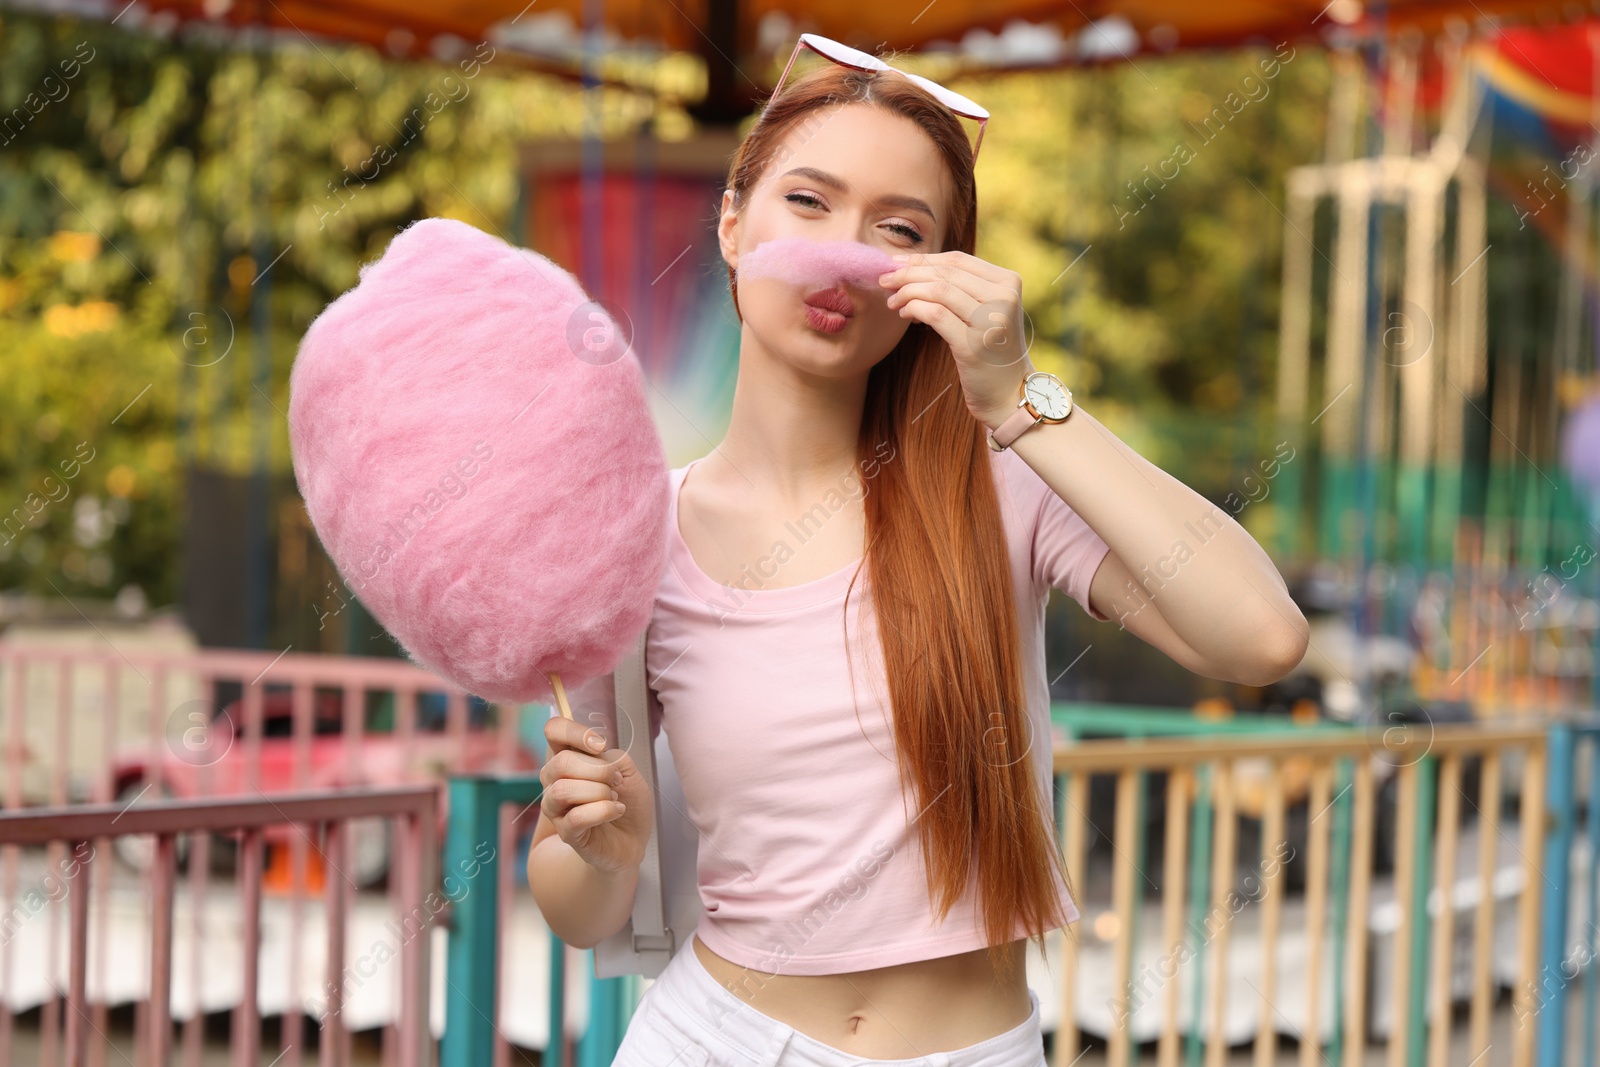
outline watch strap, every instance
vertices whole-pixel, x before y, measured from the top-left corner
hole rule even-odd
[[[999,425],[991,431],[990,438],[991,447],[998,451],[1002,451],[1009,447],[1021,434],[1041,421],[1041,416],[1036,415],[1029,407],[1022,405]]]

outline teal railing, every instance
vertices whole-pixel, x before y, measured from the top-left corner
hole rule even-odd
[[[440,1046],[439,1067],[478,1067],[495,1062],[495,1044],[504,1040],[497,1025],[499,954],[499,852],[493,849],[485,861],[480,843],[498,841],[502,807],[513,804],[522,807],[537,803],[543,790],[537,777],[460,776],[449,780],[449,810],[443,865],[446,895],[452,901],[446,962],[445,1024]],[[550,939],[548,1042],[542,1063],[554,1067],[590,1067],[610,1067],[638,997],[638,982],[631,978],[595,979],[588,952],[583,953],[588,981],[588,1024],[574,1047],[565,1032],[566,946],[551,934]]]

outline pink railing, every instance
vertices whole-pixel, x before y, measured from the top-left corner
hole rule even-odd
[[[346,830],[351,819],[377,817],[397,821],[396,878],[392,878],[403,926],[409,917],[420,917],[415,930],[400,943],[400,994],[392,1047],[397,1067],[428,1067],[431,1057],[429,1019],[430,929],[424,899],[437,880],[438,791],[430,786],[313,791],[257,799],[241,798],[166,801],[126,808],[111,803],[0,812],[0,842],[11,854],[21,847],[45,845],[54,853],[70,845],[71,863],[65,886],[69,915],[68,974],[63,1027],[59,1011],[41,1029],[40,1064],[56,1064],[58,1041],[63,1042],[65,1067],[104,1063],[108,1039],[91,1014],[87,987],[91,891],[107,879],[94,876],[109,860],[98,847],[125,835],[155,834],[152,874],[149,990],[143,1024],[135,1038],[135,1065],[167,1067],[173,1050],[171,1004],[177,835],[236,832],[242,835],[237,877],[243,945],[243,996],[232,1017],[232,1061],[235,1067],[254,1067],[261,1062],[262,1039],[258,1009],[262,863],[266,828],[285,825],[316,832],[331,870],[340,871],[346,859]],[[342,1067],[350,1062],[349,1029],[344,1025],[342,993],[346,980],[346,921],[351,887],[346,879],[330,876],[326,882],[327,949],[326,970],[327,1010],[321,1018],[321,1064]],[[0,1029],[0,1063],[16,1063],[14,1037],[8,1015]],[[185,1041],[185,1062],[197,1062],[199,1048]],[[299,1051],[298,1041],[274,1061],[279,1063]]]
[[[440,783],[447,774],[536,771],[537,761],[518,741],[516,708],[494,707],[492,723],[473,725],[466,695],[426,671],[399,660],[234,650],[158,653],[109,648],[0,641],[0,801],[9,815],[43,804],[56,809],[83,802],[129,811],[123,820],[161,800],[273,802],[305,790]],[[299,1005],[305,896],[322,871],[328,886],[350,885],[284,818],[260,831],[264,851],[271,849],[270,873],[287,895],[286,961],[282,1067],[300,1067],[304,1017]],[[168,844],[175,850],[187,844],[186,887],[194,919],[187,974],[200,986],[207,963],[200,935],[212,863],[212,835],[193,831]],[[346,867],[362,889],[377,884],[388,867],[390,906],[399,907],[395,849],[369,824],[354,829]],[[146,879],[148,900],[170,899],[178,873],[146,839],[119,835],[117,854]],[[18,964],[10,937],[0,936],[0,1053],[13,1030],[12,969]],[[21,854],[15,845],[0,848],[0,922],[17,908]],[[51,1035],[61,1030],[61,998],[41,1004],[41,1067],[59,1063]],[[196,1010],[183,1026],[182,1064],[199,1067],[204,1037],[204,1012]],[[61,909],[50,908],[39,968],[53,975],[59,967]],[[105,926],[111,878],[100,878],[91,894],[73,896],[73,906],[95,908],[96,926]],[[381,732],[367,727],[369,695],[390,703],[393,723]],[[108,957],[102,940],[86,961],[97,988],[107,989]],[[383,1063],[397,1062],[398,1009],[383,1022]],[[144,1046],[153,1003],[135,1000],[136,1044]],[[113,996],[90,1005],[89,1026],[105,1031]],[[443,705],[442,722],[425,723],[418,712],[423,693]],[[230,683],[241,694],[218,719],[219,690]],[[60,869],[62,846],[53,846],[49,869]]]
[[[110,800],[113,755],[130,743],[147,742],[152,766],[173,767],[172,745],[192,735],[219,686],[231,682],[243,689],[242,706],[236,711],[245,787],[261,783],[261,728],[268,689],[289,689],[293,728],[284,739],[292,749],[292,769],[306,786],[319,776],[354,780],[433,769],[432,777],[459,770],[509,772],[529,769],[529,758],[518,748],[515,715],[500,715],[494,735],[469,727],[466,695],[437,676],[399,660],[237,650],[155,653],[80,646],[45,646],[0,640],[0,698],[5,704],[5,731],[0,737],[0,764],[6,804]],[[373,751],[364,746],[366,697],[371,693],[391,694],[394,708],[393,759],[373,766]],[[418,732],[417,699],[420,692],[444,693],[448,710],[440,738]],[[318,728],[329,724],[322,712],[336,710],[341,741],[339,767],[313,765]],[[211,791],[237,789],[241,782],[210,782],[193,775]],[[205,753],[181,754],[191,766],[203,766]]]

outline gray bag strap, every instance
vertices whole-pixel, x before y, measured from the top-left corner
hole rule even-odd
[[[649,696],[645,657],[648,632],[642,634],[614,672],[614,698],[618,711],[618,725],[627,743],[625,747],[655,798],[653,824],[640,868],[631,920],[632,947],[645,963],[647,971],[658,973],[675,951],[676,939],[665,918],[661,849],[661,827],[660,800],[653,742],[650,729]]]

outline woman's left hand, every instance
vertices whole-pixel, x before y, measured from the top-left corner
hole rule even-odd
[[[961,251],[934,253],[906,253],[895,256],[905,264],[879,277],[881,286],[893,289],[887,305],[904,317],[927,324],[949,343],[955,358],[967,406],[974,416],[992,429],[1016,408],[1022,378],[1033,369],[1025,356],[1020,274]]]

